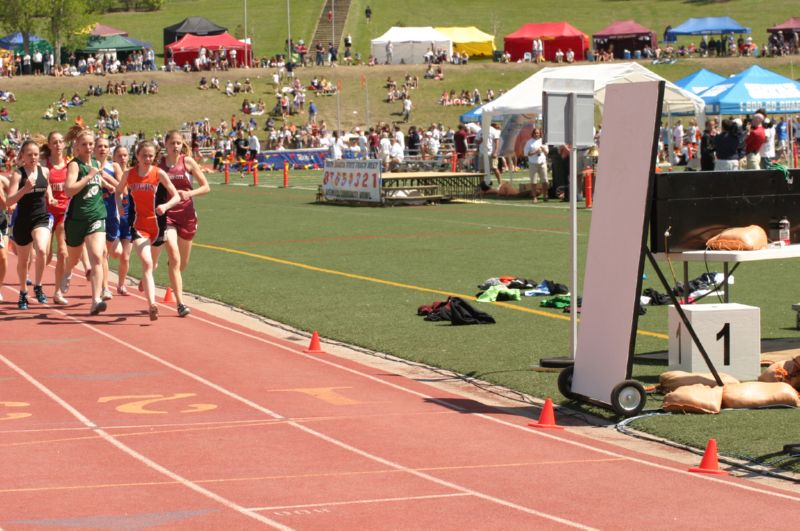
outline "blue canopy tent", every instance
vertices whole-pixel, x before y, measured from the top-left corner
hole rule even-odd
[[[742,26],[730,17],[726,16],[718,17],[690,18],[680,25],[667,31],[665,40],[668,42],[675,42],[680,35],[711,35],[734,34],[750,34],[752,29]]]
[[[727,78],[705,69],[701,69],[679,80],[674,82],[674,84],[681,88],[689,91],[695,94],[699,94],[709,88],[725,80]]]
[[[700,94],[706,105],[705,115],[737,115],[750,114],[761,108],[765,109],[769,113],[775,114],[800,112],[800,83],[758,66],[754,65],[736,75],[721,82],[709,88]]]
[[[0,39],[0,48],[11,50],[17,53],[23,53],[23,36],[19,31],[6,36]],[[50,43],[43,38],[35,35],[29,35],[29,39],[30,51],[33,52],[37,50],[43,52],[51,52],[52,50]]]

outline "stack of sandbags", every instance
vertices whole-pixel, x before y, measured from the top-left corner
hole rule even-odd
[[[711,373],[689,373],[682,371],[667,371],[660,376],[660,389],[666,393],[663,402],[663,410],[672,412],[717,414],[723,408],[750,408],[770,406],[785,406],[800,407],[800,395],[788,382],[796,378],[800,381],[800,357],[776,365],[765,371],[761,378],[770,381],[748,382],[740,383],[730,375],[719,373],[724,386],[718,387]]]
[[[757,379],[761,382],[778,382],[787,383],[800,392],[800,356],[798,356],[790,360],[776,362],[769,366]]]
[[[661,374],[659,380],[659,387],[666,395],[663,402],[663,409],[670,412],[699,413],[717,414],[721,411],[723,388],[717,386],[716,381],[711,373],[691,373],[683,371],[668,371]],[[737,379],[725,373],[718,373],[724,384],[734,384],[739,383]]]

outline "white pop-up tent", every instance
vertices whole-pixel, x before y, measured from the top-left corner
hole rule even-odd
[[[602,106],[605,98],[605,88],[608,84],[619,83],[629,83],[643,81],[666,81],[662,113],[667,114],[693,114],[698,117],[703,115],[705,104],[703,99],[691,92],[681,88],[637,63],[615,63],[600,65],[585,65],[544,68],[520,83],[498,98],[480,107],[482,128],[487,131],[493,116],[520,114],[541,114],[543,103],[543,79],[550,78],[588,80],[594,80],[594,98],[596,103]]]
[[[392,54],[391,64],[423,64],[425,53],[432,49],[433,51],[444,50],[449,58],[452,54],[453,45],[449,37],[431,27],[393,27],[381,36],[371,41],[371,53],[377,64],[385,64],[387,60],[387,44],[391,42]]]

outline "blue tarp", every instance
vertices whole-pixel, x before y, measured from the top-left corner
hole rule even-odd
[[[730,114],[735,115],[750,114],[763,107],[768,113],[795,113],[800,112],[800,83],[755,65],[740,73],[709,88],[699,95],[706,103],[705,114],[710,115]]]
[[[742,26],[730,17],[725,16],[719,17],[690,18],[680,25],[666,32],[666,40],[673,43],[678,35],[709,35],[728,34],[732,33],[736,34],[751,33],[751,29]]]
[[[674,82],[674,84],[695,94],[699,94],[709,88],[725,80],[727,78],[705,69],[701,69],[679,80]]]

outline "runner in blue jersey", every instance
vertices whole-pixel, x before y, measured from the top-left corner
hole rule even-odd
[[[103,285],[101,297],[104,300],[110,300],[113,296],[108,286],[108,258],[119,258],[121,247],[119,240],[119,216],[117,210],[115,188],[122,176],[122,170],[119,165],[110,159],[110,145],[107,137],[99,136],[95,139],[94,156],[100,165],[104,174],[102,193],[107,215],[106,220],[106,248],[102,259],[103,275]]]

